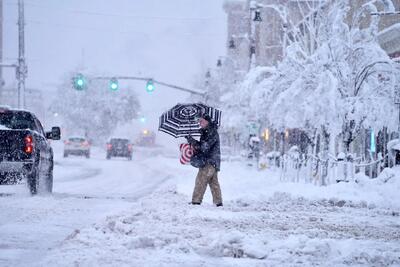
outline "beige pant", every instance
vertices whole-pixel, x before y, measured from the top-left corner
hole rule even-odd
[[[210,187],[213,199],[213,204],[218,204],[222,203],[222,199],[220,186],[218,180],[218,173],[213,166],[208,164],[204,167],[199,169],[196,179],[195,186],[192,198],[192,202],[197,203],[201,203],[208,184]]]

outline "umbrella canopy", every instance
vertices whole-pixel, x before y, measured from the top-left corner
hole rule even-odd
[[[220,126],[221,120],[221,111],[218,110],[200,103],[195,103],[193,104],[178,104],[166,112],[161,115],[159,125],[159,130],[169,134],[175,137],[175,138],[187,136],[187,135],[198,136],[200,135],[200,126],[198,120],[203,114],[209,114],[213,122]]]

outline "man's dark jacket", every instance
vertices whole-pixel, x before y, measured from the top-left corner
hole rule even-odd
[[[217,127],[214,123],[210,123],[206,128],[201,129],[201,134],[200,141],[195,140],[192,136],[187,137],[189,143],[193,146],[195,151],[194,155],[191,160],[191,164],[196,167],[200,168],[205,166],[209,164],[215,167],[218,172],[220,169],[220,163],[221,159],[220,144],[219,135],[217,131]]]

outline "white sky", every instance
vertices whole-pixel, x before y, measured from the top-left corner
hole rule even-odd
[[[26,32],[26,57],[29,70],[27,82],[27,87],[40,88],[52,93],[64,74],[75,69],[83,64],[89,72],[109,73],[111,75],[129,75],[152,76],[156,79],[192,88],[195,76],[207,67],[214,67],[218,56],[225,55],[226,29],[226,16],[222,8],[223,0],[53,0],[25,0]],[[158,86],[152,95],[146,94],[144,82],[131,82],[130,85],[136,88],[145,114],[156,119],[162,110],[178,102],[184,101],[187,94],[171,90],[167,88]],[[6,62],[15,62],[18,55],[17,8],[17,0],[3,0],[4,10],[4,51],[3,56]],[[15,80],[14,71],[6,70],[4,75],[8,86]],[[120,81],[121,91],[125,82]],[[157,122],[150,118],[152,124]]]

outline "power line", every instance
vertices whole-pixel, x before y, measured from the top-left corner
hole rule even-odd
[[[57,23],[48,22],[36,20],[25,19],[25,21],[29,24],[33,24],[42,25],[50,27],[75,29],[87,31],[104,32],[113,33],[117,33],[131,35],[133,34],[140,35],[148,36],[150,34],[147,32],[131,31],[127,31],[115,30],[115,28],[111,29],[96,27],[91,27],[80,25],[63,24]],[[187,38],[191,38],[195,37],[202,38],[215,38],[217,37],[226,38],[220,34],[210,34],[188,33],[179,33],[179,36],[187,36]],[[5,19],[2,21],[12,23],[17,23],[13,20],[7,19]]]
[[[31,2],[26,2],[26,5],[34,7],[47,9],[51,9],[59,11],[71,13],[88,15],[97,16],[106,16],[113,17],[137,19],[152,20],[164,20],[187,21],[213,21],[218,20],[225,21],[225,18],[211,17],[174,17],[152,16],[148,16],[130,15],[113,13],[97,12],[84,10],[64,9],[60,9],[52,7],[46,6]],[[16,3],[11,2],[5,4],[9,5],[16,5]]]

